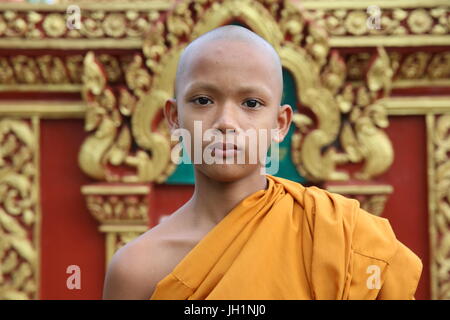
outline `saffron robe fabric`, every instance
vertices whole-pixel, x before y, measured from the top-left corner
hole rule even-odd
[[[211,299],[215,300],[236,299],[266,300],[297,299],[413,299],[422,271],[422,262],[410,249],[397,240],[388,220],[371,214],[360,208],[358,201],[314,187],[307,187],[289,180],[267,175],[268,187],[264,190],[260,190],[245,198],[222,219],[180,262],[172,271],[158,283],[150,299],[196,300]]]

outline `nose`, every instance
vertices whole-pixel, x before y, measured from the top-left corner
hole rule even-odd
[[[213,125],[213,129],[220,131],[222,134],[226,134],[227,130],[229,132],[238,133],[237,116],[238,116],[236,108],[230,103],[223,105],[217,109],[217,114]]]

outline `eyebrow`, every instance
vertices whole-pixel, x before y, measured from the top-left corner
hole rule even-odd
[[[213,92],[218,93],[220,92],[220,88],[219,88],[213,84],[206,82],[198,81],[200,82],[195,82],[188,87],[186,91],[188,94],[192,91],[202,89]],[[254,92],[259,93],[261,93],[269,97],[270,95],[270,91],[266,88],[262,86],[242,85],[237,91],[238,94],[242,94]]]

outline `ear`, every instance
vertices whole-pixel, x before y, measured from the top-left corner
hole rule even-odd
[[[290,105],[288,104],[283,104],[285,105],[279,107],[277,119],[277,123],[278,135],[277,135],[272,139],[276,142],[279,143],[283,141],[289,130],[290,126],[292,122],[293,115],[293,111]]]
[[[176,129],[179,128],[179,123],[177,105],[176,99],[172,98],[166,101],[164,108],[164,117],[167,119],[169,126],[170,131],[172,132]]]

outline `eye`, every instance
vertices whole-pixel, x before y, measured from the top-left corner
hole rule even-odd
[[[248,107],[254,109],[252,108],[257,108],[259,103],[260,106],[261,104],[258,100],[252,99],[248,99],[250,100],[245,101],[245,104],[246,102]]]
[[[196,98],[192,100],[192,102],[196,102],[197,100],[198,104],[202,105],[206,105],[208,104],[208,100],[209,101],[213,102],[208,98],[203,96]]]

